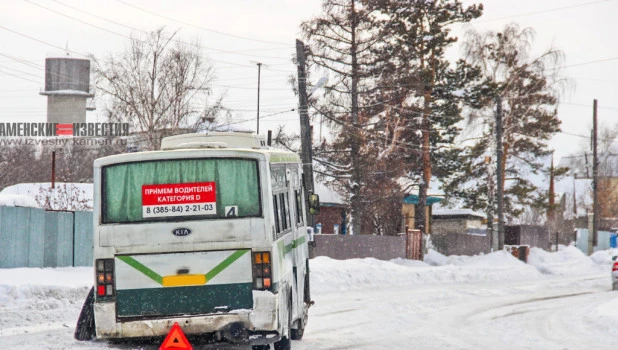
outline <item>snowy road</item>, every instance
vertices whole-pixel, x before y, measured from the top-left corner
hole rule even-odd
[[[549,280],[505,283],[486,283],[461,286],[451,285],[359,292],[323,295],[316,298],[316,306],[311,311],[311,325],[306,332],[306,339],[296,344],[298,349],[502,349],[609,349],[618,344],[617,335],[609,333],[610,325],[598,321],[598,309],[618,298],[618,294],[611,292],[607,275],[575,278],[560,278]]]
[[[315,305],[311,308],[309,323],[303,340],[293,342],[294,349],[566,349],[615,349],[618,341],[618,293],[611,290],[607,261],[595,262],[578,252],[552,253],[539,252],[532,264],[524,264],[507,255],[496,253],[481,257],[456,257],[427,263],[404,261],[385,262],[372,259],[337,261],[324,258],[313,260],[312,288]],[[70,273],[72,282],[62,286],[34,285],[15,283],[4,284],[2,280],[18,274],[20,280],[28,279],[27,273],[49,274],[49,270],[31,269],[15,271],[0,270],[0,349],[24,348],[29,349],[158,349],[158,345],[112,344],[105,342],[76,342],[72,337],[75,320],[88,289],[87,284],[91,274],[90,268],[60,270],[59,275]]]

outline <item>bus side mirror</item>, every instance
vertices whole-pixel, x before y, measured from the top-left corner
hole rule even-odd
[[[313,227],[307,227],[308,244],[313,247],[317,246],[314,238],[314,231]]]
[[[320,205],[319,196],[316,194],[312,194],[310,195],[309,196],[309,211],[311,215],[319,215],[320,211]]]

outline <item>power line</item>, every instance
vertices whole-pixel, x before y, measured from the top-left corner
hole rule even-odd
[[[257,119],[257,117],[253,117],[255,118],[251,118],[238,121],[231,122],[219,125],[220,126],[227,126],[248,122],[253,121]],[[263,116],[260,116],[259,119],[261,120],[267,117],[295,111],[297,109],[293,108],[292,109],[286,110]]]
[[[611,1],[616,1],[614,0],[600,0],[596,1],[567,6],[560,7],[530,12],[501,17],[481,20],[474,20],[470,23],[474,24],[477,23],[483,23],[503,20],[508,19],[528,16],[538,14],[559,11],[563,10],[568,9],[598,4]]]
[[[282,45],[290,47],[290,44],[271,41],[256,39],[233,34],[220,31],[214,30],[196,25],[191,23],[186,22],[148,10],[126,2],[122,0],[116,0],[125,5],[146,13],[169,20],[189,26],[206,31],[218,34],[241,39],[258,42],[265,43]]]
[[[31,68],[37,69],[39,70],[46,71],[44,66],[28,62],[28,61],[6,54],[0,53],[0,55],[8,58],[14,61],[25,65]],[[79,79],[75,79],[75,77],[65,74],[53,72],[50,71],[45,73],[47,74],[64,79],[65,82],[74,83],[80,83]],[[19,71],[22,73],[29,75],[37,76],[33,74]],[[13,68],[5,67],[5,68],[13,70],[20,71]],[[43,81],[46,78],[42,77]]]
[[[131,39],[131,37],[99,26],[93,24],[63,13],[59,11],[54,10],[42,5],[36,3],[29,0],[22,0],[30,4],[46,10],[55,13],[59,15],[79,22],[86,25],[105,31],[126,38]]]
[[[251,90],[255,90],[255,88],[253,87],[241,86],[221,85],[216,84],[212,84],[212,86],[217,87],[234,89]],[[290,88],[262,88],[262,90],[281,91],[292,91],[292,89]]]
[[[25,77],[14,74],[0,70],[0,73],[11,76],[24,80],[32,82],[39,84],[40,84],[40,81],[36,81],[32,79],[26,78]]]
[[[135,31],[139,31],[144,33],[148,33],[147,31],[134,27],[96,15],[86,11],[80,9],[70,5],[65,4],[58,0],[54,0],[54,2],[84,14],[118,25]],[[183,42],[183,43],[214,51],[230,54],[246,56],[276,59],[283,60],[289,60],[289,58],[280,57],[264,56],[248,54],[237,51],[232,51],[219,49],[211,47]]]
[[[559,105],[563,105],[561,104],[568,105],[585,107],[589,108],[591,106],[588,104],[582,104],[574,103],[560,102]],[[597,107],[600,109],[617,110],[618,110],[618,107],[606,106],[608,107],[599,107],[601,106]]]
[[[618,57],[610,57],[612,58],[607,58],[589,61],[578,63],[551,68],[544,69],[547,70],[558,70],[560,69],[573,67],[587,65],[592,64],[618,60]]]
[[[567,132],[561,131],[557,132],[563,134],[579,137],[582,138],[589,139],[592,137],[589,135],[584,135]],[[597,140],[610,143],[617,143],[618,145],[618,140],[614,139],[607,139],[597,138]]]
[[[49,46],[56,48],[65,52],[73,53],[73,54],[84,57],[87,57],[88,55],[71,50],[67,48],[63,48],[61,47],[47,42],[28,35],[16,31],[1,25],[0,24],[0,28],[15,34],[29,39]]]
[[[145,40],[140,40],[127,35],[110,30],[93,24],[63,13],[33,2],[29,0],[23,0],[26,2],[33,5],[44,9],[57,14],[64,17],[71,19],[78,22],[95,28],[130,40],[138,40],[143,42]],[[231,65],[237,67],[243,66],[246,67],[252,67],[252,66],[235,63],[227,61],[217,60],[210,58],[209,61],[216,62]],[[200,48],[202,47],[195,44],[191,44],[184,42],[175,39],[176,42],[183,43],[188,45],[192,45]],[[134,29],[138,31],[144,32],[145,31],[135,28]],[[281,57],[277,59],[282,59]]]

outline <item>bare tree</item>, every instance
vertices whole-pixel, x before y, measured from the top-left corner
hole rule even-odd
[[[221,98],[210,105],[209,98],[212,93],[210,85],[214,77],[212,68],[201,55],[199,45],[184,43],[175,39],[177,33],[167,36],[162,28],[149,33],[145,38],[133,37],[128,48],[123,53],[116,55],[111,54],[105,59],[93,58],[97,87],[110,101],[106,107],[110,121],[115,122],[129,122],[134,133],[144,136],[140,148],[149,150],[158,149],[163,136],[176,133],[182,129],[196,130],[201,122],[208,120],[212,121],[221,107]]]
[[[41,186],[38,193],[34,194],[35,200],[40,207],[48,210],[71,211],[91,211],[93,208],[91,202],[91,200],[86,193],[87,192],[72,184],[62,183],[57,185],[53,188],[45,186]]]
[[[0,189],[16,184],[26,182],[38,182],[48,180],[51,174],[51,158],[46,160],[40,156],[39,152],[35,146],[28,145],[24,143],[11,146],[4,146],[0,155]]]

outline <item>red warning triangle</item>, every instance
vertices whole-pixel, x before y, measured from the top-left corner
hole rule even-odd
[[[161,346],[158,350],[173,349],[178,349],[193,350],[193,348],[187,339],[185,335],[179,325],[175,323],[166,337]]]

